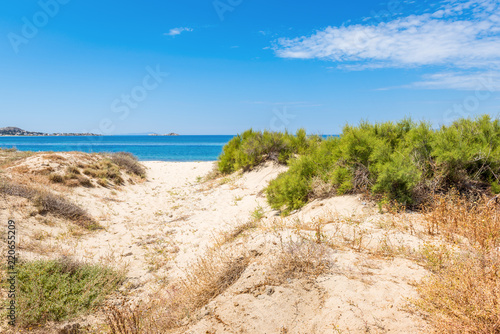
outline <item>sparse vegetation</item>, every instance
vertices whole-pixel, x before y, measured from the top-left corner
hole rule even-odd
[[[282,249],[275,260],[272,265],[272,269],[268,278],[272,282],[276,284],[284,283],[291,279],[299,278],[311,280],[330,270],[331,264],[327,258],[328,251],[328,247],[320,243],[305,239],[297,241],[290,241],[282,245]]]
[[[55,260],[20,261],[16,268],[18,277],[18,288],[17,303],[19,311],[18,324],[24,327],[44,324],[49,321],[60,321],[69,319],[91,310],[102,302],[106,296],[116,288],[122,280],[122,273],[116,271],[101,265],[76,262],[67,258]]]
[[[186,278],[175,284],[170,285],[163,293],[163,297],[157,297],[148,303],[134,308],[124,305],[120,307],[110,307],[107,311],[107,321],[112,334],[122,334],[163,333],[181,326],[194,317],[194,313],[223,292],[237,281],[248,265],[250,259],[244,256],[238,257],[231,257],[219,249],[213,248],[202,258],[197,261],[186,273]]]
[[[426,245],[422,250],[426,266],[434,273],[418,286],[421,298],[417,301],[417,305],[430,315],[432,321],[438,332],[445,333],[500,333],[500,251],[498,247],[500,243],[500,208],[496,202],[485,199],[473,203],[455,194],[437,198],[435,206],[427,215],[430,233],[443,235],[450,242],[450,246],[442,245],[438,246]]]
[[[139,163],[137,159],[133,154],[125,152],[114,153],[110,154],[110,158],[112,162],[121,167],[125,169],[128,173],[136,175],[142,178],[146,177],[146,172],[143,166]]]
[[[100,225],[92,219],[88,213],[83,209],[67,200],[63,196],[52,193],[46,190],[35,188],[5,180],[0,180],[0,193],[6,195],[21,197],[28,199],[36,206],[40,214],[50,213],[73,221],[79,225],[88,229],[95,229],[100,228]]]
[[[262,220],[265,216],[264,208],[263,207],[259,205],[251,214],[252,221],[256,223]]]
[[[0,148],[0,168],[2,168],[12,164],[17,161],[21,160],[30,156],[34,154],[34,152],[26,151],[19,151],[15,148]]]

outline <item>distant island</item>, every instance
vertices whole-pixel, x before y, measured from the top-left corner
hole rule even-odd
[[[180,135],[176,133],[162,134],[151,133],[151,134],[148,135],[151,136],[178,136]]]
[[[3,127],[5,128],[0,128],[0,136],[101,136],[101,135],[90,133],[51,133],[53,134],[38,132],[34,132],[28,131],[15,127]]]

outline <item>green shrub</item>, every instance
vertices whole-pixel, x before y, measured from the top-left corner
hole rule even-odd
[[[273,208],[282,210],[286,213],[299,208],[315,195],[313,180],[320,180],[333,188],[339,194],[369,192],[377,199],[394,200],[404,205],[416,207],[430,200],[435,193],[446,193],[452,188],[473,197],[489,191],[496,193],[500,192],[498,181],[500,174],[500,120],[492,120],[489,116],[482,116],[475,119],[461,119],[448,126],[434,129],[426,122],[415,123],[410,119],[404,119],[396,123],[390,122],[372,124],[364,121],[357,126],[346,125],[339,138],[306,137],[302,129],[295,136],[284,133],[257,132],[250,130],[235,138],[225,147],[219,162],[220,172],[227,173],[240,169],[247,170],[267,160],[275,160],[289,165],[290,169],[271,182],[267,190],[268,201]]]
[[[274,161],[282,164],[286,164],[290,158],[297,154],[304,154],[320,140],[317,136],[307,137],[305,130],[301,129],[294,135],[288,133],[272,132],[267,131],[259,132],[250,129],[232,139],[228,144],[224,146],[223,152],[219,158],[218,166],[221,173],[228,174],[241,169],[247,171],[266,161]]]
[[[18,282],[17,304],[19,310],[18,323],[24,327],[42,324],[48,321],[63,321],[79,315],[88,311],[102,302],[107,295],[115,289],[123,279],[122,273],[100,265],[80,263],[65,258],[58,260],[41,260],[25,262],[21,261],[16,267]]]

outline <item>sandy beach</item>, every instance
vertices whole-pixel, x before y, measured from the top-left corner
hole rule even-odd
[[[88,211],[104,229],[92,232],[85,232],[58,218],[30,216],[31,206],[25,199],[3,197],[0,201],[2,218],[12,217],[18,221],[22,257],[27,259],[65,255],[80,260],[126,267],[126,279],[116,300],[125,299],[132,304],[154,299],[168,285],[183,279],[191,267],[216,249],[248,259],[248,264],[235,282],[198,311],[194,319],[177,331],[181,333],[329,333],[334,332],[427,333],[426,321],[412,312],[410,299],[416,296],[414,285],[428,272],[408,259],[383,253],[389,245],[394,249],[417,249],[423,241],[422,232],[412,216],[397,217],[380,214],[374,205],[357,196],[343,196],[314,201],[301,210],[285,218],[269,208],[262,192],[270,180],[278,176],[286,167],[269,163],[250,172],[204,180],[214,167],[214,162],[142,162],[148,172],[145,181],[118,187],[73,188],[64,190],[65,196]],[[326,262],[328,269],[316,277],[291,276],[283,280],[275,279],[274,263],[281,253],[299,257],[305,241],[319,239],[327,246],[321,245],[321,260]],[[102,324],[102,315],[97,313],[79,318],[78,323],[97,329]],[[10,170],[28,165],[31,170],[47,162],[39,155],[25,160]]]

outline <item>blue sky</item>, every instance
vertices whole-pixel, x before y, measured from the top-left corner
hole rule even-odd
[[[302,1],[224,0],[142,1],[112,2],[71,0],[7,1],[2,2],[0,13],[0,126],[18,126],[28,130],[50,132],[97,132],[107,134],[154,132],[177,132],[183,134],[235,134],[249,128],[278,130],[305,127],[310,133],[337,134],[345,123],[357,123],[362,119],[373,121],[396,120],[406,116],[431,122],[435,125],[447,124],[458,117],[487,113],[496,116],[500,111],[500,1],[482,0],[445,1],[379,1],[352,0],[348,2],[318,0]]]

